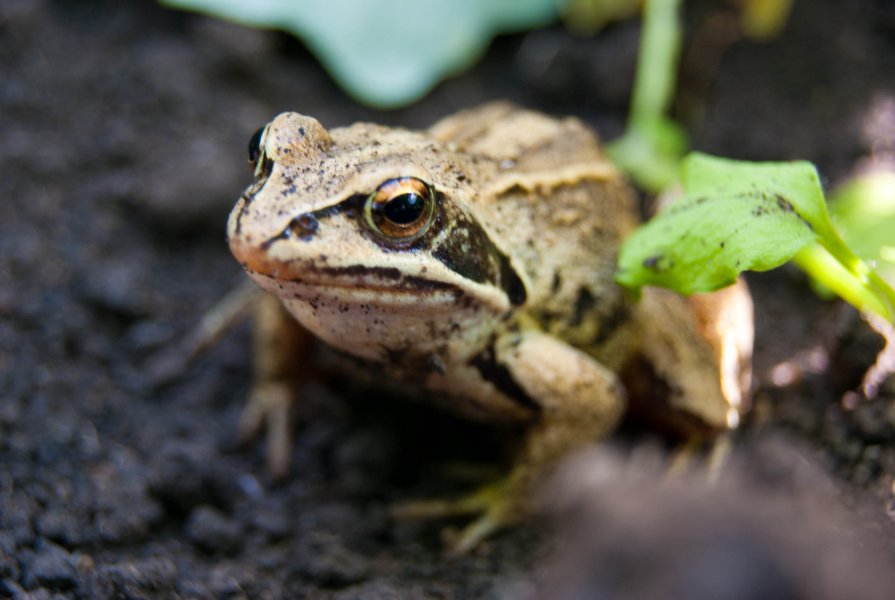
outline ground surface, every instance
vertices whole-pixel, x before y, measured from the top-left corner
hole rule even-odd
[[[261,444],[240,450],[233,445],[235,424],[249,385],[248,328],[237,329],[172,380],[159,367],[207,309],[242,278],[224,243],[223,225],[230,206],[249,179],[244,150],[251,132],[280,110],[297,109],[333,126],[363,118],[420,127],[458,108],[502,97],[551,112],[579,114],[611,139],[622,127],[637,41],[637,24],[614,26],[597,40],[572,40],[560,29],[499,39],[483,63],[408,110],[378,115],[345,99],[298,42],[281,35],[241,29],[198,16],[165,11],[150,2],[66,2],[7,0],[0,4],[0,490],[0,596],[102,598],[578,598],[783,598],[892,597],[893,528],[885,513],[895,460],[895,401],[891,384],[873,401],[844,402],[882,344],[851,309],[815,298],[798,272],[786,270],[751,278],[757,307],[756,408],[735,440],[738,449],[720,485],[708,490],[698,479],[662,484],[660,452],[643,431],[575,463],[545,491],[546,521],[497,536],[472,555],[449,563],[441,557],[440,524],[395,524],[386,512],[391,500],[465,489],[441,468],[452,460],[494,457],[493,431],[368,392],[323,385],[310,389],[301,417],[292,478],[278,485],[265,476]],[[895,133],[895,12],[888,0],[802,0],[782,37],[767,44],[736,42],[724,51],[725,27],[699,28],[710,3],[694,6],[679,106],[697,149],[744,159],[812,159],[833,185],[859,165],[893,156]]]

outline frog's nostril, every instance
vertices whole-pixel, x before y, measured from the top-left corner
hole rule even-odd
[[[309,213],[304,213],[292,219],[292,220],[284,233],[291,237],[297,238],[306,241],[310,240],[316,233],[319,225],[316,217]]]

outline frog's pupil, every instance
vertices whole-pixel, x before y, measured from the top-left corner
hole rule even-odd
[[[249,161],[253,164],[257,162],[261,151],[260,146],[262,136],[264,131],[264,127],[260,127],[251,137],[248,146],[248,151]]]
[[[392,222],[398,225],[408,225],[414,223],[423,214],[425,199],[421,196],[413,192],[409,192],[400,195],[388,201],[383,208],[383,215]]]

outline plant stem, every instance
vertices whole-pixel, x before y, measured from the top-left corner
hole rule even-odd
[[[629,116],[629,127],[635,126],[639,123],[651,122],[662,118],[669,107],[674,93],[682,33],[682,28],[679,22],[680,0],[646,0],[644,8],[643,27],[632,98],[631,110]]]
[[[810,276],[857,308],[862,311],[871,311],[887,319],[891,322],[895,322],[895,292],[873,271],[868,266],[846,249],[849,256],[834,256],[823,243],[814,243],[800,250],[792,260]],[[841,255],[841,247],[836,253]]]
[[[665,115],[674,95],[682,35],[680,19],[680,0],[646,0],[644,8],[640,47],[626,132],[607,146],[607,151],[611,159],[634,179],[640,187],[657,194],[677,181],[680,161],[688,146],[686,135],[679,125]]]

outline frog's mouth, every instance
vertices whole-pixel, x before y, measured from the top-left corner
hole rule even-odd
[[[271,258],[265,251],[243,244],[231,243],[231,251],[246,271],[259,286],[281,298],[295,298],[313,301],[323,296],[343,302],[405,305],[412,304],[454,304],[465,294],[458,285],[451,283],[404,273],[399,268],[357,264],[346,266],[327,265],[322,259],[312,260],[281,261]]]
[[[378,284],[368,281],[362,284],[343,283],[331,280],[324,282],[305,279],[295,280],[285,280],[246,270],[258,286],[284,299],[298,299],[313,303],[325,299],[336,302],[356,305],[408,307],[442,306],[446,308],[455,307],[460,294],[458,288],[434,286],[426,280],[419,285],[405,281],[396,284],[386,285]]]

